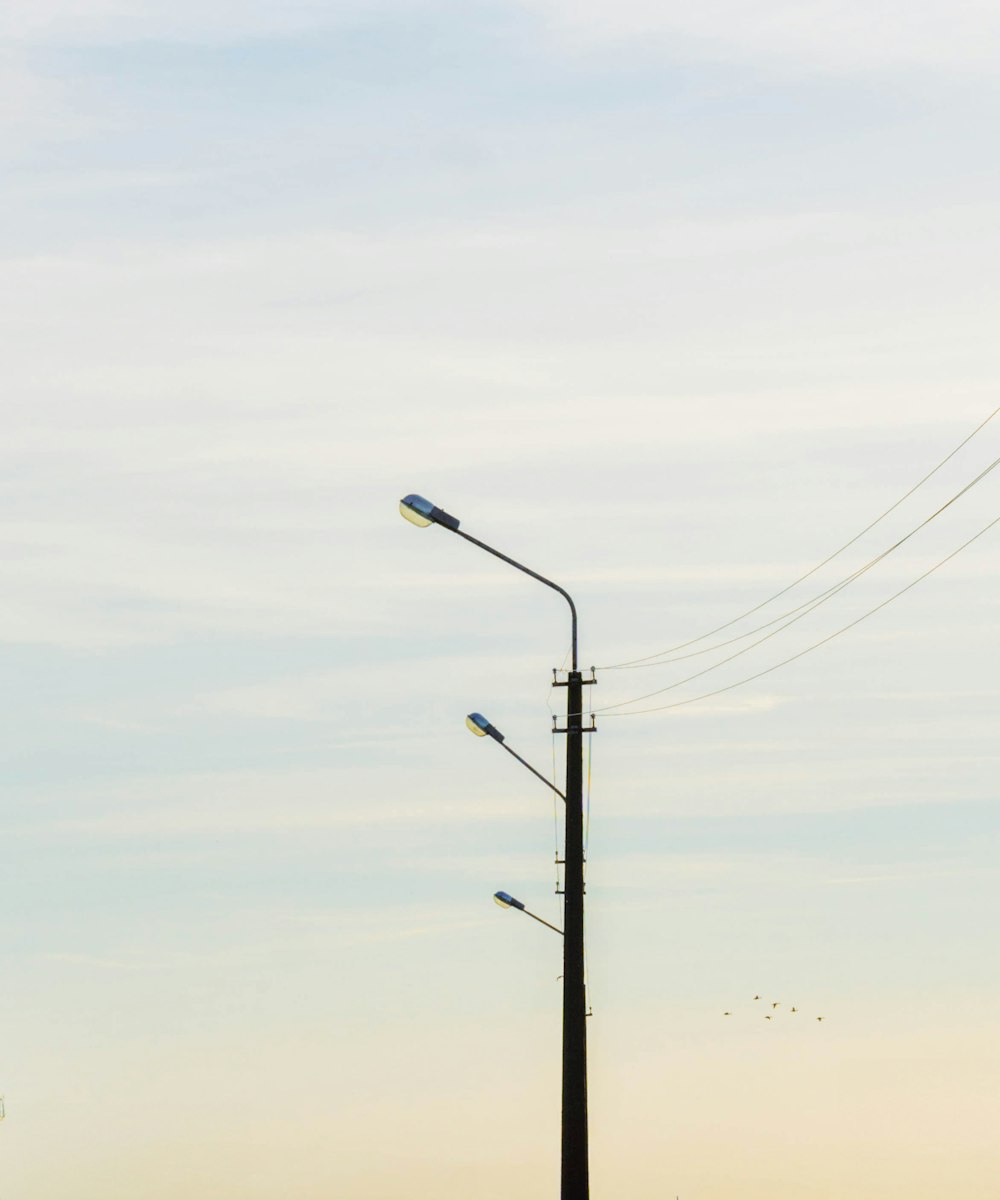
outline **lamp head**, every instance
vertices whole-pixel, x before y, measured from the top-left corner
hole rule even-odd
[[[433,523],[439,524],[453,531],[459,530],[459,520],[434,505],[423,497],[416,494],[409,494],[400,501],[400,512],[408,521],[420,527],[425,527]]]
[[[498,906],[508,908],[513,907],[521,910],[525,910],[525,905],[504,891],[499,891],[494,894],[494,899]]]
[[[504,743],[504,736],[482,714],[475,712],[469,714],[466,718],[466,727],[478,737],[489,735],[500,743]]]

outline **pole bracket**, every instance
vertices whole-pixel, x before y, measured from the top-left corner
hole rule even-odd
[[[596,668],[590,667],[591,678],[583,678],[579,681],[582,686],[588,686],[597,684],[596,673]],[[569,687],[569,680],[561,681],[558,679],[559,669],[553,667],[553,678],[552,687]]]
[[[559,727],[556,723],[558,718],[553,715],[553,724],[552,733],[564,733],[571,732],[567,727]],[[596,721],[592,720],[591,726],[580,727],[579,733],[591,733],[597,731]]]

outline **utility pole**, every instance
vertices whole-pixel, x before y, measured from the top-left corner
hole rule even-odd
[[[582,732],[583,680],[573,655],[574,663],[567,680],[565,847],[564,854],[564,954],[561,1200],[589,1200],[589,1161],[588,1138],[586,1012],[584,945],[584,882]]]

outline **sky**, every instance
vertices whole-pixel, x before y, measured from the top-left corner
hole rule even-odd
[[[612,669],[700,637],[767,600],[856,536],[983,427],[882,521],[787,595],[685,653],[737,635],[819,596],[915,529],[1000,457],[996,334],[999,13],[987,3],[574,1],[8,0],[0,17],[3,675],[0,996],[0,1200],[226,1200],[552,1197],[558,1188],[560,949],[556,936],[489,901],[503,887],[558,925],[554,857],[560,834],[548,789],[463,724],[481,710],[527,760],[561,780],[552,675],[568,653],[568,616],[560,598],[437,527],[418,531],[399,518],[399,497],[417,491],[460,518],[463,529],[557,581],[575,596],[598,731],[589,741],[588,949],[592,1195],[640,1200],[996,1199],[997,969],[996,607],[1000,526],[842,636],[753,681],[697,702],[834,634],[926,573],[1000,516],[994,472],[855,582],[742,657],[638,704],[748,643],[669,665]]]

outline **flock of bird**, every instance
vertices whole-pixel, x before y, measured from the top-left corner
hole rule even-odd
[[[770,1001],[771,1012],[763,1014],[765,1020],[771,1021],[776,1014],[776,1010],[781,1006],[781,1001]],[[795,1006],[791,1006],[784,1010],[790,1014],[797,1014],[800,1010]],[[753,998],[754,1002],[763,1002],[763,997],[759,994],[755,994]],[[729,1017],[733,1015],[732,1011],[724,1011],[723,1017]],[[820,1022],[825,1020],[825,1016],[816,1016],[815,1021]],[[765,1008],[768,1002],[764,1001]]]

